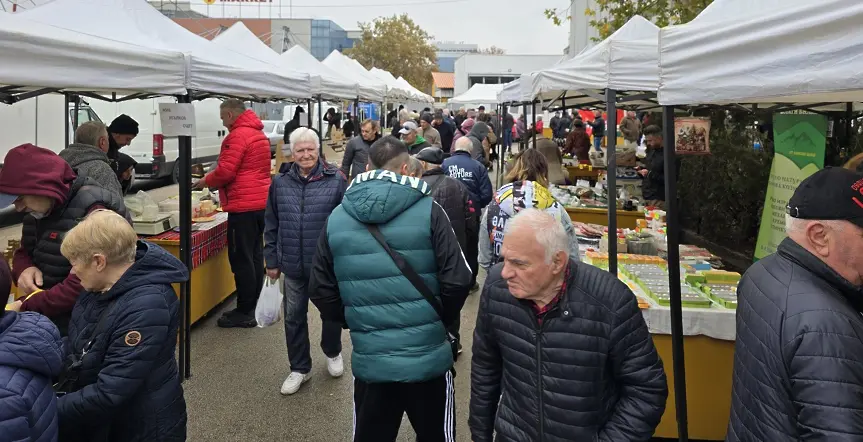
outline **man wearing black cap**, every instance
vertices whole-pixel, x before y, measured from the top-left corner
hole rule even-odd
[[[414,157],[422,162],[425,170],[421,178],[429,185],[432,199],[442,207],[447,215],[457,238],[460,248],[464,251],[467,245],[467,224],[469,220],[473,219],[474,211],[466,185],[445,173],[441,167],[444,159],[444,154],[442,150],[436,147],[427,147],[422,150]],[[460,319],[459,317],[448,327],[448,331],[454,335],[460,342]],[[458,348],[460,355],[462,346],[459,341]]]
[[[449,154],[455,133],[455,126],[449,119],[445,117],[442,111],[439,110],[434,113],[432,127],[437,130],[440,136],[441,149],[442,149],[444,153]]]
[[[129,145],[139,133],[139,125],[134,119],[125,114],[121,114],[112,121],[108,128],[109,144],[108,156],[110,164],[114,170],[121,185],[124,190],[128,190],[131,183],[131,174],[127,173],[128,167],[125,169],[121,169],[119,154],[121,148]]]
[[[828,168],[815,173],[799,184],[786,209],[786,229],[788,236],[779,246],[776,252],[751,266],[739,284],[731,415],[727,435],[727,441],[860,440],[863,427],[863,375],[863,238],[863,174],[839,168]]]

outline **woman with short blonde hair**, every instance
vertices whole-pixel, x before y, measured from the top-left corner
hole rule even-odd
[[[58,395],[57,407],[61,440],[181,441],[186,439],[186,409],[175,356],[179,318],[179,301],[171,285],[188,279],[188,271],[180,261],[158,246],[139,240],[132,227],[123,217],[107,210],[96,210],[67,233],[61,245],[61,252],[72,264],[72,273],[78,277],[84,290],[73,309],[65,350],[67,360],[55,389]]]

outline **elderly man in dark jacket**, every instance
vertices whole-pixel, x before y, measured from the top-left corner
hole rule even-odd
[[[360,135],[350,139],[346,146],[344,153],[341,169],[342,173],[351,180],[361,173],[366,171],[368,160],[368,151],[371,145],[380,138],[379,129],[379,123],[374,120],[367,119],[361,125],[361,131]]]
[[[571,441],[648,441],[664,412],[668,391],[663,367],[634,296],[626,286],[610,274],[592,266],[580,264],[568,256],[568,239],[561,223],[552,216],[536,209],[525,209],[507,223],[502,250],[503,262],[492,268],[486,281],[480,303],[473,344],[469,427],[474,442]]]
[[[442,152],[449,153],[451,149],[453,140],[455,133],[455,126],[449,119],[445,118],[441,111],[436,111],[434,115],[434,119],[432,123],[433,127],[437,130],[440,136]]]
[[[111,165],[107,154],[110,145],[107,127],[100,121],[90,121],[79,126],[75,133],[75,143],[60,151],[59,156],[65,160],[78,175],[89,177],[102,187],[118,194],[123,194],[120,181],[115,170]],[[122,155],[117,152],[117,156]]]
[[[290,137],[294,162],[284,164],[270,187],[265,217],[264,252],[268,276],[275,280],[284,272],[285,314],[285,331],[291,371],[281,387],[281,394],[288,395],[296,393],[304,382],[309,380],[312,365],[308,328],[309,280],[318,239],[329,215],[341,201],[347,186],[346,177],[339,169],[329,165],[319,158],[319,140],[317,135],[308,128],[298,128]],[[335,378],[341,376],[344,370],[341,352],[341,333],[342,323],[324,320],[323,325],[321,347],[327,358],[328,373]]]
[[[863,174],[843,169],[829,168],[815,173],[800,184],[788,204],[786,222],[788,237],[779,245],[776,253],[760,260],[747,271],[739,285],[731,413],[727,434],[727,441],[859,441],[863,432],[863,414],[860,410],[863,387],[863,289]]]

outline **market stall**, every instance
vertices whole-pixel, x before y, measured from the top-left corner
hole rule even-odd
[[[228,297],[236,291],[235,283],[228,258],[227,239],[227,213],[219,212],[212,216],[212,220],[193,224],[193,231],[191,237],[192,266],[190,272],[191,277],[190,306],[191,311],[190,318],[191,323],[195,323]],[[180,233],[174,230],[170,230],[160,234],[151,236],[142,236],[141,238],[161,246],[176,257],[180,257]],[[179,296],[180,290],[179,284],[173,285]]]

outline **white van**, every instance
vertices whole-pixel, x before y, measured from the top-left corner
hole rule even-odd
[[[48,94],[20,101],[11,105],[0,104],[0,165],[9,150],[21,144],[30,143],[58,153],[65,148],[64,128],[64,107],[66,107],[66,116],[69,120],[69,140],[73,139],[73,122],[74,105],[65,106],[65,96],[58,94]],[[78,117],[79,125],[89,121],[101,121],[99,115],[89,106],[83,103],[79,106]]]
[[[143,100],[131,100],[117,103],[94,100],[89,101],[90,106],[102,119],[107,124],[122,113],[128,115],[139,123],[139,134],[129,146],[124,147],[120,150],[138,162],[135,171],[135,178],[154,179],[169,177],[176,183],[179,177],[179,168],[175,167],[179,156],[178,137],[165,137],[161,132],[161,122],[158,110],[158,103],[177,102],[173,97],[159,97]],[[219,154],[222,141],[227,134],[227,130],[222,124],[219,111],[221,100],[212,98],[193,102],[195,108],[196,136],[192,138],[192,164],[203,164],[215,162]]]
[[[79,104],[78,125],[90,121],[101,121],[108,125],[120,114],[127,114],[139,123],[139,134],[129,146],[123,147],[121,151],[138,161],[134,177],[150,179],[171,177],[174,183],[178,180],[179,169],[175,167],[179,155],[178,138],[162,136],[158,107],[158,102],[177,102],[173,97],[161,97],[142,100],[132,100],[116,103],[93,99],[83,101]],[[60,94],[47,94],[8,105],[0,104],[0,155],[4,158],[7,150],[25,143],[31,143],[58,153],[65,148],[64,96]],[[195,102],[197,136],[192,138],[192,164],[203,164],[217,161],[222,141],[227,134],[227,129],[223,127],[219,115],[220,99],[207,99]],[[74,104],[69,104],[65,115],[69,120],[69,141],[73,140],[73,124]]]

